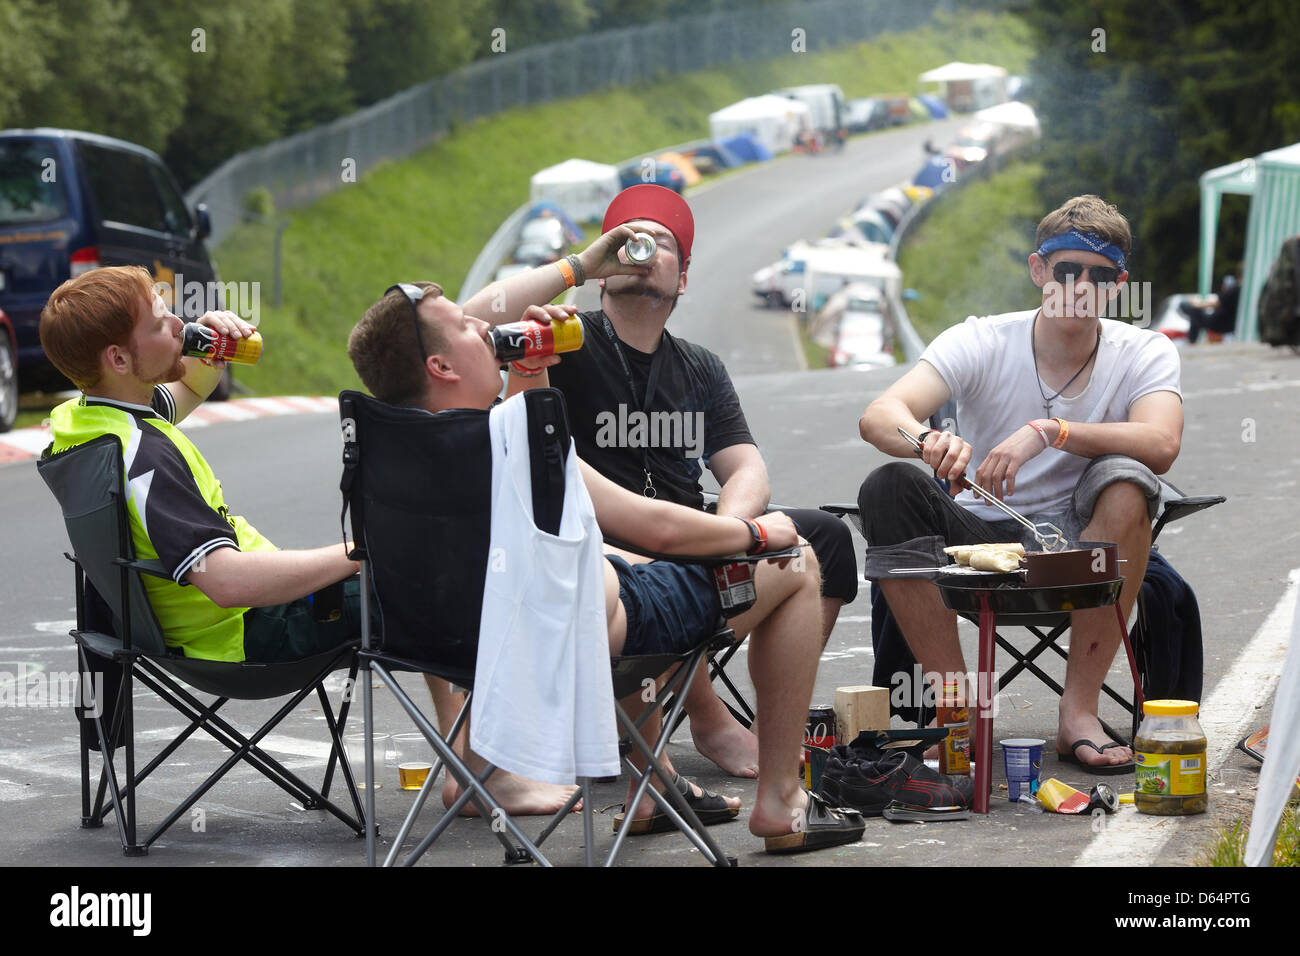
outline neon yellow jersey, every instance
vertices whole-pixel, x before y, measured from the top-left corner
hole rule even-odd
[[[143,583],[168,645],[177,647],[188,657],[226,661],[244,661],[244,614],[247,608],[221,608],[185,580],[187,573],[202,573],[204,556],[221,547],[234,547],[242,551],[272,550],[276,547],[245,520],[229,514],[219,483],[210,467],[185,434],[173,424],[174,406],[170,393],[163,386],[156,386],[152,408],[82,396],[57,406],[50,415],[54,454],[106,434],[114,434],[122,441],[129,519],[137,558],[160,560],[171,574],[171,581],[144,574]]]

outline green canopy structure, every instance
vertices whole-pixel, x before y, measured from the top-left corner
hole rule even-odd
[[[1236,336],[1242,340],[1257,340],[1257,308],[1259,296],[1269,270],[1285,239],[1300,232],[1300,143],[1207,171],[1200,177],[1201,199],[1201,229],[1198,270],[1198,294],[1207,296],[1212,290],[1214,252],[1221,198],[1224,193],[1251,195],[1243,262],[1242,289],[1236,321]]]

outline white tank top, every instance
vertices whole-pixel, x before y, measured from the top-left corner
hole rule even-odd
[[[484,591],[471,716],[470,746],[481,756],[506,771],[545,782],[567,784],[579,777],[616,776],[620,772],[604,598],[602,538],[571,442],[565,465],[565,499],[558,536],[539,530],[533,520],[527,409],[522,393],[496,406],[488,416],[493,457],[491,539]]]

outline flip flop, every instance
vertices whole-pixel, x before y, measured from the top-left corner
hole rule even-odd
[[[779,836],[764,838],[765,852],[776,854],[790,854],[828,848],[856,842],[861,839],[865,828],[865,821],[861,813],[853,809],[833,807],[817,794],[806,791],[808,802],[802,828],[797,832]]]
[[[1114,742],[1110,742],[1100,747],[1090,740],[1081,738],[1070,745],[1069,753],[1056,752],[1060,762],[1076,765],[1088,772],[1099,775],[1116,775],[1134,772],[1134,764],[1132,760],[1118,764],[1094,765],[1083,762],[1077,757],[1076,750],[1081,746],[1087,746],[1101,754],[1107,749],[1124,747],[1128,745]]]
[[[701,795],[695,796],[692,787],[693,781],[674,773],[673,784],[705,827],[732,821],[739,815],[740,809],[728,805],[724,797],[698,785]],[[675,831],[677,827],[669,815],[657,810],[650,817],[632,819],[628,825],[628,835],[642,835]],[[613,829],[617,833],[625,822],[625,812],[619,812],[614,816]]]

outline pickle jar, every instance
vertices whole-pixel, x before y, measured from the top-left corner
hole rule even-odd
[[[1202,813],[1207,809],[1206,780],[1207,740],[1197,719],[1198,704],[1192,701],[1176,700],[1150,700],[1143,704],[1144,717],[1133,744],[1136,779],[1134,801],[1138,812],[1157,815],[1188,815]]]

